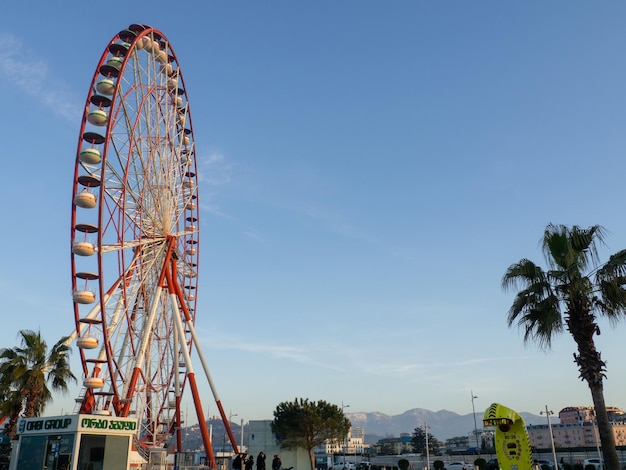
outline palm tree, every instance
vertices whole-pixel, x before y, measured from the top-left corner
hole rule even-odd
[[[69,382],[77,380],[70,370],[69,359],[70,348],[67,342],[69,337],[62,337],[48,352],[48,348],[40,333],[27,330],[21,330],[21,347],[0,349],[0,391],[7,399],[7,410],[1,410],[9,413],[9,418],[16,420],[23,409],[23,417],[29,417],[40,416],[44,410],[46,405],[52,398],[52,390],[67,393]]]
[[[553,336],[568,330],[578,347],[573,360],[578,366],[581,380],[586,381],[591,392],[606,468],[612,470],[620,470],[613,432],[608,419],[603,391],[606,365],[595,345],[594,336],[601,333],[596,320],[599,315],[608,318],[611,324],[624,317],[626,310],[626,249],[614,254],[603,265],[599,261],[597,245],[604,243],[604,229],[597,225],[585,228],[549,224],[545,230],[542,242],[543,253],[549,269],[545,271],[528,259],[523,259],[509,267],[502,279],[503,290],[519,289],[508,313],[508,327],[515,324],[524,330],[524,342],[537,342],[540,348],[549,350]]]
[[[15,436],[17,427],[17,423],[23,408],[24,398],[21,390],[7,389],[0,394],[0,416],[1,414],[0,423],[6,422],[3,432],[6,435],[12,440]]]

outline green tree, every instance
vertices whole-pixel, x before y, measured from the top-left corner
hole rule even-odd
[[[17,425],[17,421],[18,421],[23,408],[24,399],[22,391],[13,389],[9,387],[2,387],[2,391],[0,393],[0,415],[2,416],[0,423],[6,422],[3,432],[6,435],[11,439],[15,437]]]
[[[21,412],[24,417],[40,416],[44,410],[47,403],[52,400],[52,391],[67,393],[69,382],[77,380],[70,370],[69,359],[70,348],[67,343],[68,337],[61,338],[49,351],[46,343],[41,337],[41,333],[28,330],[20,330],[21,346],[13,348],[6,348],[0,349],[0,392],[6,400],[2,405],[2,413],[6,412],[12,426],[12,432]]]
[[[477,470],[484,470],[486,469],[487,461],[483,458],[478,458],[474,460],[474,468]]]
[[[426,454],[426,433],[423,429],[418,427],[414,429],[412,436],[411,441],[413,452],[417,453]],[[442,443],[430,433],[428,433],[428,445],[429,453],[432,453],[434,455],[440,455],[440,450],[442,446]]]
[[[574,358],[580,373],[579,378],[587,382],[592,396],[606,469],[616,470],[620,468],[612,429],[608,419],[603,391],[606,365],[595,345],[594,335],[601,333],[595,318],[603,316],[613,323],[626,315],[626,249],[612,255],[605,264],[600,263],[596,245],[604,243],[604,230],[598,225],[585,228],[549,224],[545,230],[542,242],[543,253],[548,266],[547,271],[526,258],[510,266],[503,277],[502,284],[504,290],[519,289],[508,313],[508,326],[516,325],[524,331],[524,342],[534,341],[543,349],[549,349],[554,336],[567,330],[578,346]]]
[[[410,463],[407,459],[406,459],[403,458],[398,460],[398,468],[401,470],[408,470]]]
[[[322,400],[311,402],[307,399],[297,398],[292,402],[281,402],[274,411],[274,419],[271,424],[271,428],[280,447],[286,449],[293,449],[302,448],[308,451],[310,460],[311,470],[315,470],[314,448],[321,445],[326,441],[337,442],[343,442],[349,432],[351,425],[350,421],[346,418],[341,407],[334,405]]]

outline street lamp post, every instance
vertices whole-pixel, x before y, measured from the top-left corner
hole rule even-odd
[[[480,458],[480,451],[479,438],[477,430],[477,425],[475,411],[474,399],[479,398],[473,394],[473,390],[471,390],[471,398],[473,414],[474,427],[474,431],[476,443],[477,451],[478,458]]]
[[[592,423],[594,432],[594,437],[596,445],[599,460],[600,459],[602,459],[602,455],[600,447],[598,434],[599,434],[597,427],[597,419],[595,415],[595,408],[594,410],[594,415],[592,419]]]
[[[229,412],[229,424],[228,422],[229,428],[232,423],[232,417],[234,417],[239,416],[236,414],[231,412],[233,411],[231,409]],[[236,442],[233,442],[233,448],[236,447]],[[234,435],[233,438],[234,440]]]
[[[550,415],[554,414],[552,410],[548,410],[547,404],[545,407],[545,412],[541,410],[540,414],[545,414],[547,417],[550,438],[551,440],[551,444],[553,456],[555,467],[558,465],[556,453],[554,440],[551,422],[550,417]]]
[[[343,452],[343,470],[346,470],[346,463],[345,458],[347,443],[347,435],[344,439]],[[348,404],[344,404],[342,399],[342,406],[341,404],[342,409],[342,413],[344,416],[345,417],[344,409],[351,406]]]
[[[427,423],[426,421],[424,424],[425,437],[426,457],[427,461],[427,465],[426,470],[430,470],[429,446],[428,433],[428,429],[430,428]]]
[[[243,449],[244,446],[244,420],[245,419],[241,418],[241,439],[240,444]]]

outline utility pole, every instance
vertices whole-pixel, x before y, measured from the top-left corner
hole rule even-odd
[[[553,411],[549,410],[548,409],[547,405],[545,405],[545,412],[540,412],[541,415],[545,414],[547,417],[547,419],[549,431],[553,456],[555,467],[559,466],[558,465],[553,434],[551,422],[550,417],[550,415],[554,414]]]
[[[347,443],[347,435],[344,439],[343,454],[343,470],[346,470],[346,463],[345,458]],[[344,416],[345,417],[344,409],[350,406],[349,404],[344,405],[343,400],[342,401],[342,406],[341,404],[342,409],[342,413]]]
[[[476,442],[476,443],[478,458],[480,458],[480,451],[479,438],[477,429],[476,416],[475,414],[474,399],[478,398],[478,397],[474,395],[472,389],[471,392],[471,397],[473,414],[474,426],[474,431]]]
[[[427,422],[424,423],[425,439],[426,455],[427,461],[427,465],[426,470],[430,470],[429,446],[428,431],[430,428],[427,423]]]

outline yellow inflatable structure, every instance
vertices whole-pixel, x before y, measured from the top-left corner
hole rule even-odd
[[[494,403],[484,412],[483,421],[484,426],[494,426],[495,430],[494,443],[499,466],[501,470],[532,470],[532,451],[529,439],[523,418],[517,412],[498,403]]]

